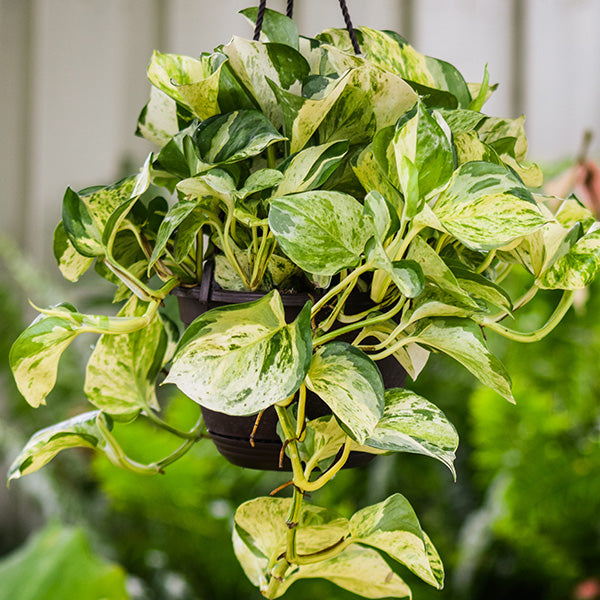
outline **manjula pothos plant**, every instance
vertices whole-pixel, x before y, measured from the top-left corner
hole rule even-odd
[[[156,383],[174,384],[194,403],[230,415],[256,415],[273,406],[293,473],[290,497],[258,497],[237,508],[233,536],[235,552],[248,577],[268,599],[279,597],[298,579],[322,577],[367,598],[411,596],[401,576],[405,567],[433,586],[443,586],[443,564],[406,498],[398,493],[346,519],[304,498],[330,481],[353,451],[419,453],[438,459],[451,469],[459,438],[440,408],[406,388],[385,389],[377,362],[390,355],[414,380],[432,352],[446,353],[506,400],[513,401],[509,374],[486,345],[485,329],[520,342],[534,342],[550,332],[571,306],[574,291],[589,284],[600,264],[600,232],[593,216],[573,197],[557,203],[533,191],[542,184],[539,168],[527,161],[523,120],[491,117],[480,111],[491,92],[486,69],[482,84],[468,84],[450,63],[420,54],[396,34],[362,27],[356,31],[362,54],[355,54],[346,30],[328,29],[313,39],[301,37],[291,19],[267,10],[261,42],[237,38],[198,58],[154,52],[147,72],[153,89],[138,122],[138,132],[159,146],[137,174],[111,186],[67,191],[53,246],[61,272],[74,282],[90,267],[117,286],[114,301],[123,304],[117,316],[84,315],[67,303],[44,310],[14,344],[9,360],[20,390],[32,407],[40,406],[54,386],[60,355],[77,335],[89,331],[100,335],[88,362],[84,392],[96,409],[34,434],[10,469],[10,480],[39,469],[64,448],[86,446],[105,453],[115,465],[140,473],[159,473],[203,437],[202,420],[185,432],[161,418]],[[198,285],[207,259],[214,261],[214,279],[222,289],[264,292],[257,301],[213,308],[181,332],[163,309],[163,301],[174,288]],[[113,426],[142,418],[182,439],[180,448],[161,461],[143,465],[123,453]],[[555,311],[539,330],[522,334],[500,323],[528,303],[540,289],[564,290]],[[293,321],[287,323],[279,290],[309,293],[312,298]],[[530,286],[517,300],[510,297],[506,285],[515,269],[530,273]],[[332,413],[309,421],[306,416],[307,389],[321,398]],[[349,297],[367,296],[371,305],[361,312],[349,312]],[[256,8],[241,11],[254,22]]]

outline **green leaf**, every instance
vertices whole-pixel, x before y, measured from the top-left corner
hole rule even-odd
[[[411,590],[406,584],[390,567],[378,552],[370,548],[355,545],[351,545],[335,557],[321,562],[301,566],[288,577],[284,581],[279,589],[277,597],[281,597],[294,582],[302,579],[317,578],[325,578],[340,587],[365,598],[390,598],[411,599]]]
[[[460,109],[456,110],[450,110],[440,109],[439,112],[449,126],[452,133],[455,136],[472,131],[485,119],[487,118],[484,114],[470,110],[464,110]]]
[[[223,115],[219,115],[206,120],[199,124],[194,132],[193,139],[201,154],[203,160],[208,163],[219,164],[226,164],[236,162],[260,154],[269,146],[274,143],[285,140],[262,113],[254,110],[241,110]]]
[[[453,463],[458,445],[458,436],[454,427],[439,408],[420,396],[409,390],[394,388],[385,391],[385,407],[383,415],[372,434],[366,441],[366,445],[388,451],[414,453],[432,457],[444,463],[456,478],[456,474]]]
[[[231,42],[224,47],[223,51],[228,57],[232,68],[236,75],[251,93],[260,106],[262,111],[275,127],[279,128],[283,123],[282,109],[277,100],[268,80],[273,82],[282,89],[299,95],[301,91],[301,84],[310,73],[310,66],[304,57],[297,51],[288,45],[276,43],[264,43],[250,41],[234,36]]]
[[[269,224],[283,251],[290,259],[305,271],[319,275],[334,275],[342,269],[352,267],[358,264],[368,236],[363,220],[362,205],[352,196],[338,192],[318,191],[311,191],[282,198],[276,198],[271,201],[269,216]]]
[[[410,335],[415,337],[418,343],[443,352],[458,361],[485,385],[491,388],[507,400],[514,403],[511,388],[510,378],[504,366],[488,349],[483,336],[478,325],[468,319],[452,318],[440,318],[421,321],[415,330]]]
[[[175,235],[174,254],[175,261],[179,263],[183,261],[188,254],[192,251],[196,243],[198,234],[207,221],[206,215],[201,211],[199,207],[196,207],[182,222],[179,226]]]
[[[514,119],[508,119],[489,117],[478,126],[477,130],[482,141],[493,146],[499,143],[503,143],[510,139],[512,150],[509,154],[518,161],[522,161],[526,158],[527,150],[527,140],[524,129],[524,116]]]
[[[290,157],[286,163],[282,181],[273,195],[278,196],[283,196],[294,193],[309,191],[321,187],[324,183],[340,164],[347,152],[349,147],[347,141],[340,141],[307,148]]]
[[[150,93],[150,99],[142,111],[138,119],[136,134],[162,147],[179,131],[179,126],[176,101],[162,91],[155,87],[152,87]]]
[[[512,300],[509,294],[502,288],[482,275],[458,265],[452,264],[451,268],[461,287],[473,297],[484,301],[494,306],[502,309],[511,314],[513,309]]]
[[[594,280],[600,268],[600,227],[592,226],[586,235],[577,241],[569,251],[555,262],[536,282],[539,287],[547,289],[559,289],[572,290],[585,288]]]
[[[468,303],[463,302],[462,298],[458,298],[454,295],[448,293],[432,285],[427,285],[424,291],[413,302],[410,309],[403,317],[403,321],[408,324],[413,323],[421,319],[432,317],[460,317],[467,318],[472,316],[476,312],[480,312],[483,310],[470,300]],[[475,304],[476,308],[471,305]]]
[[[299,50],[299,35],[298,28],[293,20],[278,12],[267,8],[264,14],[264,18],[261,31],[262,36],[269,42],[274,42],[290,46],[296,50]],[[238,11],[243,15],[254,25],[256,22],[258,11],[258,7],[251,7]]]
[[[190,112],[201,120],[211,117],[220,113],[218,102],[218,95],[220,75],[220,69],[213,73],[207,60],[172,54],[164,54],[154,50],[148,69],[148,77],[152,84],[169,96],[187,108]]]
[[[417,235],[412,241],[407,254],[407,258],[416,262],[421,268],[426,279],[430,281],[466,306],[474,309],[478,309],[478,305],[474,302],[460,285],[456,277],[444,261],[426,241],[421,237]]]
[[[102,434],[97,425],[96,420],[100,411],[92,411],[77,416],[39,431],[32,436],[20,453],[14,460],[8,472],[8,482],[38,470],[52,460],[62,450],[75,447],[86,447],[94,449],[102,445]]]
[[[457,99],[459,107],[465,109],[470,108],[472,98],[467,84],[458,69],[449,63],[440,59],[427,56],[425,60],[428,71],[432,76],[436,83],[436,87],[441,90],[447,91]]]
[[[93,264],[94,258],[83,256],[77,251],[71,242],[61,221],[55,229],[53,240],[53,245],[54,255],[62,275],[69,281],[76,282],[88,269]]]
[[[26,544],[0,560],[0,578],[2,585],[0,596],[1,600],[54,600],[58,599],[99,600],[126,600],[130,598],[126,588],[126,573],[118,565],[109,563],[92,552],[91,545],[82,529],[64,528],[58,525],[49,525],[29,539]]]
[[[255,193],[268,189],[274,188],[279,185],[280,185],[283,180],[284,176],[279,170],[266,168],[258,170],[250,174],[246,180],[243,187],[235,194],[240,198],[245,198]]]
[[[391,261],[388,256],[380,241],[373,238],[367,243],[366,250],[367,260],[372,261],[375,267],[384,271],[390,278],[403,295],[408,298],[413,298],[419,295],[423,290],[425,282],[423,272],[419,264],[412,260],[407,260]]]
[[[394,560],[403,564],[422,579],[428,583],[440,589],[443,585],[443,571],[439,557],[433,546],[428,546],[415,513],[406,498],[399,494],[394,494],[383,502],[365,508],[354,514],[350,520],[350,528],[352,537],[367,545],[382,551]]]
[[[251,415],[287,398],[297,390],[304,379],[310,364],[312,344],[310,325],[310,305],[307,304],[293,323],[286,324],[280,295],[274,291],[254,302],[215,308],[198,317],[186,331],[177,348],[170,373],[165,382],[176,384],[191,399],[208,408],[233,415]]]
[[[484,68],[484,73],[483,80],[479,88],[477,95],[468,106],[469,110],[479,112],[482,108],[488,98],[489,93],[490,89],[489,82],[489,74],[488,69],[486,64]]]
[[[85,257],[92,258],[103,255],[104,251],[101,242],[101,231],[98,224],[93,217],[82,198],[69,187],[66,191],[63,200],[62,222],[69,240],[78,253]]]
[[[128,420],[141,410],[149,407],[159,410],[155,391],[157,375],[162,367],[168,343],[167,333],[160,319],[155,317],[145,328],[128,334],[101,336],[88,362],[84,390],[90,402],[105,413]],[[117,315],[121,317],[142,317],[147,311],[148,305],[133,296]]]
[[[480,161],[502,165],[502,160],[494,149],[490,146],[482,142],[475,131],[459,133],[454,135],[454,141],[457,157],[458,164],[461,165],[469,162]]]
[[[56,380],[58,365],[61,355],[77,335],[87,332],[98,333],[118,333],[143,327],[148,321],[148,317],[110,317],[80,314],[72,305],[64,304],[44,311],[16,340],[10,350],[9,361],[17,386],[29,404],[35,407],[45,403],[45,398],[54,386]]]
[[[367,193],[372,191],[379,192],[394,208],[397,214],[400,215],[403,209],[403,201],[400,193],[389,179],[387,173],[381,167],[375,157],[373,150],[373,144],[369,144],[356,158],[356,164],[353,165],[354,172],[360,183]]]
[[[522,186],[518,179],[503,167],[484,162],[472,162],[460,166],[454,174],[448,187],[440,194],[433,208],[434,213],[446,231],[472,250],[490,250],[506,245],[513,240],[531,233],[543,226],[546,220],[537,207],[530,192]]]
[[[417,100],[417,96],[410,86],[400,77],[371,65],[366,65],[350,70],[345,88],[323,118],[318,128],[320,142],[339,140],[348,140],[351,144],[366,143],[371,140],[376,131],[394,124],[401,115],[414,106]]]
[[[447,183],[454,169],[451,145],[449,140],[439,123],[425,108],[421,102],[415,108],[398,123],[393,142],[399,176],[401,180],[402,170],[402,158],[406,157],[414,164],[418,171],[418,187],[420,196],[424,198]],[[412,217],[417,212],[411,211],[406,215]]]
[[[384,390],[382,377],[376,365],[367,355],[357,348],[345,342],[332,342],[318,348],[314,354],[307,377],[306,384],[309,389],[317,394],[329,407],[355,441],[362,444],[372,432],[383,413],[384,399]]]
[[[400,221],[398,213],[393,205],[378,191],[371,191],[366,196],[364,202],[364,214],[371,219],[376,237],[383,243],[400,229]]]
[[[175,231],[184,220],[197,207],[197,203],[192,201],[179,202],[171,208],[165,217],[158,231],[154,247],[148,266],[148,272],[152,268],[158,259],[162,256],[171,237]]]

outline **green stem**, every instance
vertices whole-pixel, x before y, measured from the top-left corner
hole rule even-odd
[[[306,410],[306,386],[303,382],[299,390],[298,406],[297,411],[297,416],[296,437],[299,441],[303,441],[306,432],[305,428]]]
[[[296,535],[298,526],[300,521],[303,497],[303,493],[296,488],[294,488],[293,497],[293,501],[289,511],[286,523],[288,529],[286,537],[286,551],[285,560],[291,564],[297,562]]]
[[[346,301],[353,290],[356,284],[356,279],[350,282],[350,283],[339,298],[335,308],[333,309],[331,313],[323,323],[319,325],[318,329],[321,331],[326,332],[332,327],[344,306]]]
[[[277,168],[276,167],[276,162],[275,149],[273,145],[271,145],[267,147],[267,164],[268,168],[273,169]]]
[[[490,266],[494,259],[496,255],[496,250],[491,250],[488,254],[486,258],[476,270],[476,274],[477,273],[481,274],[482,273]]]
[[[344,327],[339,328],[334,331],[318,337],[313,340],[313,347],[320,345],[332,340],[341,335],[381,322],[383,322],[392,318],[401,310],[404,303],[404,299],[401,299],[394,307],[394,308],[387,312],[368,319],[352,323]]]
[[[285,559],[280,561],[272,572],[270,581],[268,586],[266,590],[262,591],[263,596],[269,599],[275,598],[277,594],[278,589],[290,565]]]
[[[534,285],[526,291],[513,305],[513,313],[524,306],[533,299],[539,290],[537,286]],[[495,315],[491,315],[486,318],[491,322],[499,322],[511,314],[506,311],[502,311]]]
[[[245,288],[250,290],[250,284],[233,251],[229,242],[230,238],[229,233],[233,219],[233,211],[228,210],[223,232],[219,231],[224,253],[227,259],[237,272]]]
[[[156,426],[171,433],[176,436],[188,440],[196,440],[204,436],[202,434],[198,434],[195,430],[189,431],[183,431],[171,425],[159,417],[151,408],[147,407],[143,414],[146,418]]]
[[[263,229],[259,248],[257,254],[256,252],[250,284],[251,290],[260,283],[259,274],[260,276],[263,261],[263,257],[269,236],[269,231],[268,227],[263,227]]]
[[[484,319],[479,324],[509,339],[520,342],[529,343],[539,341],[551,332],[555,328],[565,315],[573,303],[574,295],[574,290],[565,290],[557,307],[544,326],[532,332],[526,333],[518,332],[503,326],[498,323]]]
[[[395,353],[399,349],[404,346],[410,343],[417,341],[419,337],[412,337],[408,336],[397,342],[397,343],[383,351],[378,353],[369,355],[370,358],[375,361],[381,360]]]
[[[313,317],[334,297],[348,286],[353,280],[358,279],[358,277],[372,268],[374,263],[370,262],[367,262],[351,272],[335,286],[328,291],[313,307],[311,311],[311,317]]]

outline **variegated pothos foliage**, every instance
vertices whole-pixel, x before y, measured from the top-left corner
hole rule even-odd
[[[509,374],[488,347],[484,328],[527,342],[548,333],[568,308],[573,291],[587,286],[600,268],[600,227],[592,214],[573,197],[563,201],[540,194],[541,171],[528,161],[523,119],[498,119],[481,111],[492,90],[486,68],[481,85],[469,83],[446,61],[422,55],[397,34],[361,27],[356,30],[362,54],[355,55],[346,30],[328,29],[314,39],[300,36],[296,25],[285,16],[267,9],[259,42],[238,38],[196,58],[155,52],[149,63],[150,99],[139,116],[137,133],[157,146],[137,175],[110,186],[65,192],[61,222],[54,235],[54,253],[63,276],[74,283],[91,267],[116,286],[114,301],[124,305],[114,318],[81,313],[68,303],[45,310],[14,343],[9,359],[19,388],[32,407],[44,404],[55,383],[61,355],[81,332],[100,335],[88,362],[84,392],[96,409],[34,434],[10,469],[10,480],[37,470],[64,448],[84,445],[106,453],[114,464],[140,472],[157,472],[184,453],[200,437],[200,428],[182,432],[160,419],[156,383],[173,383],[198,405],[231,415],[248,416],[275,409],[293,470],[294,499],[261,498],[244,504],[236,513],[233,545],[247,576],[269,598],[279,597],[299,578],[323,577],[363,597],[411,597],[401,573],[404,567],[438,588],[444,582],[441,561],[405,498],[397,494],[346,519],[302,501],[302,493],[323,486],[353,451],[418,453],[440,460],[453,474],[458,435],[439,407],[404,388],[387,389],[378,362],[389,357],[415,380],[433,352],[445,353],[504,398],[514,402]],[[262,292],[256,301],[219,307],[200,315],[185,331],[179,331],[161,304],[176,285],[198,285],[208,258],[214,262],[214,281],[225,290]],[[163,461],[143,466],[126,456],[112,433],[113,420],[126,424],[142,416],[183,439],[181,447]],[[528,303],[538,290],[564,290],[557,311],[537,333],[514,332],[500,322]],[[530,287],[520,298],[512,298],[505,283],[516,268],[529,273]],[[306,393],[318,395],[332,413],[307,421],[302,407]],[[308,293],[310,300],[292,316],[278,291]],[[252,7],[242,12],[253,23],[258,11]]]

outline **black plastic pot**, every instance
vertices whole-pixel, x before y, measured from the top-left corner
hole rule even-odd
[[[231,463],[238,466],[255,469],[292,471],[289,459],[285,455],[280,465],[282,443],[276,431],[278,420],[274,407],[265,410],[254,434],[254,446],[249,441],[256,422],[256,416],[231,416],[201,407],[204,420],[212,440],[220,453]],[[181,319],[187,327],[198,316],[211,309],[231,304],[238,304],[257,300],[263,296],[263,292],[235,292],[224,290],[213,281],[213,263],[207,263],[200,286],[189,288],[178,287],[172,292],[178,299]],[[378,362],[386,388],[403,386],[406,375],[393,356]],[[307,294],[281,294],[287,322],[293,321],[310,298]],[[320,398],[311,392],[307,390],[306,415],[310,420],[332,412]],[[375,456],[370,453],[352,452],[345,467],[355,467],[367,465]],[[366,309],[365,298],[360,297],[349,304],[349,308],[357,312]]]

